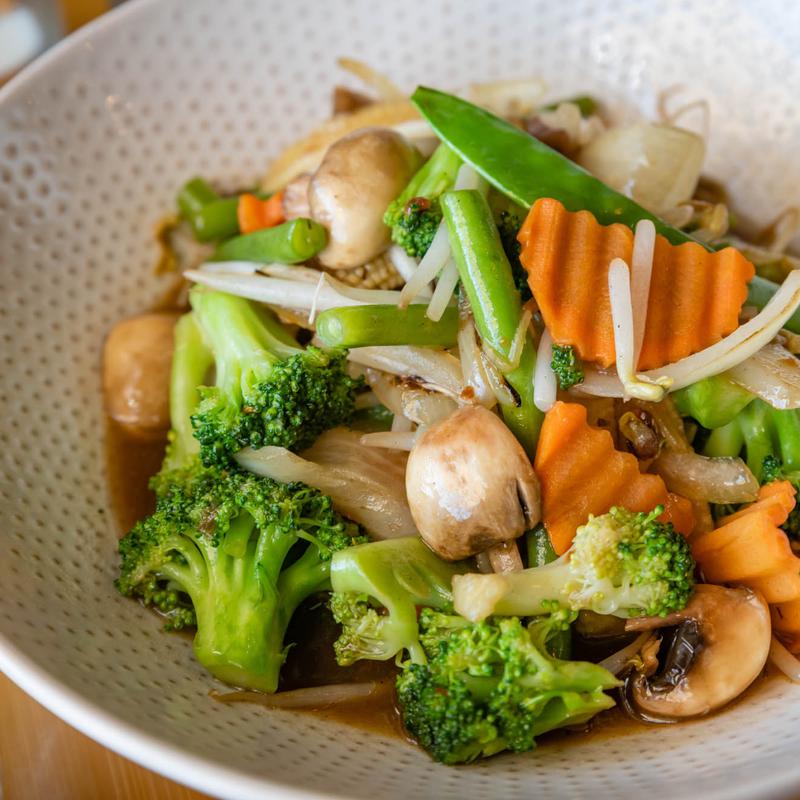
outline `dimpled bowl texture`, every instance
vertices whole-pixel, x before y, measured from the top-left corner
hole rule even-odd
[[[707,721],[616,736],[555,741],[532,754],[502,756],[468,768],[445,768],[408,744],[303,715],[213,702],[207,695],[214,682],[193,660],[188,638],[161,634],[159,620],[114,593],[115,535],[106,492],[99,367],[102,339],[115,321],[149,307],[167,285],[152,277],[154,221],[172,207],[177,186],[198,172],[231,188],[251,183],[278,150],[328,114],[337,56],[357,57],[381,69],[410,91],[417,82],[453,89],[475,80],[541,76],[553,98],[587,90],[606,100],[613,112],[655,114],[657,92],[677,83],[710,104],[711,134],[707,173],[725,180],[740,210],[762,223],[799,196],[800,6],[786,2],[577,2],[417,0],[383,4],[368,0],[268,2],[240,0],[141,0],[125,5],[59,46],[0,92],[0,310],[2,416],[0,420],[0,669],[65,720],[135,761],[209,793],[236,798],[274,797],[437,798],[444,800],[538,797],[788,797],[800,784],[795,738],[800,725],[800,688],[780,680],[763,682],[741,703]]]

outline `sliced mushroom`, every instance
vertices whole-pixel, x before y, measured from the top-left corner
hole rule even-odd
[[[624,690],[626,703],[635,715],[648,721],[665,722],[704,715],[722,707],[742,693],[762,671],[769,653],[771,626],[768,606],[759,594],[747,588],[729,588],[704,584],[696,586],[694,595],[686,608],[666,618],[644,618],[627,620],[626,629],[630,631],[648,630],[669,625],[677,625],[668,650],[659,670],[653,675],[636,674],[629,677]]]
[[[105,342],[103,361],[103,383],[104,401],[107,414],[133,434],[145,438],[155,438],[164,434],[169,427],[169,380],[173,348],[173,330],[179,314],[170,312],[154,312],[123,320],[113,328]]]
[[[497,416],[481,406],[461,408],[421,433],[409,457],[406,473],[406,490],[412,516],[422,537],[435,553],[448,560],[458,560],[489,550],[495,571],[509,571],[522,566],[515,539],[539,522],[541,511],[539,484],[529,460],[514,436]]]
[[[356,131],[334,143],[329,149],[309,184],[308,197],[312,217],[328,229],[329,243],[318,257],[323,265],[331,269],[346,269],[362,265],[381,253],[390,243],[390,231],[383,222],[384,213],[391,201],[397,197],[420,165],[421,155],[402,135],[388,129],[368,128]]]

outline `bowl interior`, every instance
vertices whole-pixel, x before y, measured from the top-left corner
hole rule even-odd
[[[276,797],[300,792],[353,797],[516,798],[535,792],[542,797],[597,795],[632,796],[654,789],[666,798],[696,794],[733,797],[780,792],[800,782],[791,754],[800,714],[800,690],[778,680],[763,684],[745,701],[709,721],[631,735],[551,743],[534,755],[506,756],[464,770],[439,767],[410,745],[307,716],[215,703],[206,696],[213,683],[192,658],[188,639],[160,634],[158,621],[114,593],[115,536],[106,494],[99,372],[102,337],[116,320],[149,307],[166,286],[151,275],[153,224],[171,206],[177,185],[197,172],[234,187],[254,180],[279,148],[328,115],[337,56],[362,58],[410,90],[417,81],[452,89],[474,80],[541,75],[554,98],[581,91],[593,92],[618,114],[655,111],[658,91],[682,83],[688,99],[706,98],[712,127],[707,172],[725,181],[742,213],[764,222],[797,197],[800,65],[800,6],[770,2],[632,2],[500,3],[488,0],[409,1],[385,6],[365,0],[296,0],[292,3],[198,0],[132,2],[60,47],[0,93],[0,309],[2,421],[0,425],[0,668],[72,723],[149,766],[210,792],[239,797],[257,796],[271,783]]]

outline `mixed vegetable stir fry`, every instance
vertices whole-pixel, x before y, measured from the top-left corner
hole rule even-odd
[[[668,121],[609,126],[595,101],[530,102],[523,81],[476,87],[472,100],[420,86],[407,101],[381,78],[382,100],[338,88],[336,117],[280,156],[259,188],[226,197],[196,177],[177,194],[178,216],[159,232],[170,249],[162,263],[180,263],[185,294],[176,309],[121,322],[106,342],[105,382],[108,413],[135,436],[168,439],[163,467],[151,480],[156,509],[121,540],[118,591],[160,611],[167,630],[193,629],[195,658],[217,679],[235,687],[286,697],[280,673],[290,647],[304,648],[289,628],[295,613],[328,614],[338,633],[329,657],[341,666],[340,701],[365,694],[345,668],[362,661],[386,662],[405,730],[435,759],[451,765],[534,746],[541,733],[584,725],[615,705],[639,721],[673,722],[718,710],[740,694],[762,673],[769,658],[792,679],[800,680],[800,526],[795,495],[800,479],[800,273],[786,248],[789,213],[756,245],[736,236],[724,197],[701,175],[703,138]]]

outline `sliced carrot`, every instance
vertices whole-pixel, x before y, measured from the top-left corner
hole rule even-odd
[[[546,414],[540,434],[534,466],[541,483],[543,511],[543,521],[550,535],[554,549],[560,555],[570,548],[576,529],[588,520],[590,514],[597,515],[605,513],[613,506],[621,506],[633,511],[649,511],[661,504],[668,505],[668,495],[664,482],[658,475],[641,475],[636,456],[615,450],[610,432],[589,426],[585,406],[558,401]]]
[[[757,578],[747,578],[747,585],[751,588],[761,592],[767,602],[771,604],[787,602],[800,598],[800,559],[792,558],[785,569],[773,574]]]
[[[760,488],[757,501],[734,513],[720,519],[719,525],[725,525],[757,510],[763,510],[769,515],[773,523],[777,526],[783,525],[786,521],[795,504],[794,498],[796,491],[789,481],[775,481]]]
[[[667,496],[664,513],[659,519],[664,522],[670,522],[677,531],[687,536],[691,534],[695,527],[695,519],[694,508],[692,502],[686,498],[670,492]]]
[[[790,498],[795,498],[797,494],[797,490],[789,480],[775,480],[760,487],[758,495],[758,499],[764,499],[776,495],[788,496]],[[787,511],[791,511],[794,506],[792,502]]]
[[[568,212],[560,202],[551,198],[542,198],[534,204],[518,235],[522,248],[520,259],[528,274],[529,285],[555,343],[573,345],[582,359],[610,367],[615,361],[615,348],[608,290],[608,266],[616,256],[630,264],[634,235],[628,227],[619,223],[602,227],[588,211]],[[732,247],[712,253],[693,241],[675,247],[658,234],[656,240],[645,334],[638,369],[651,369],[676,361],[713,344],[737,328],[739,311],[747,296],[747,284],[755,273],[753,265]]]
[[[247,193],[240,195],[237,207],[237,214],[240,231],[244,234],[281,224],[285,219],[282,206],[282,192],[278,192],[266,200],[262,200],[254,195]]]
[[[792,633],[800,636],[800,599],[796,599],[791,601],[776,604],[771,608],[773,629],[782,633]]]

